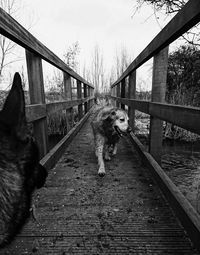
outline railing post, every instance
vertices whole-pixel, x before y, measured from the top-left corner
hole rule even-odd
[[[94,87],[93,89],[91,86],[90,91],[90,96],[93,97],[94,97]],[[94,104],[94,98],[91,100],[91,108]]]
[[[87,86],[88,85],[84,84],[84,98],[87,98],[87,94],[88,94],[87,90]],[[88,104],[86,101],[84,104],[84,107],[85,115],[88,111]]]
[[[116,85],[113,89],[113,96],[116,97],[117,97],[117,87]],[[113,101],[115,106],[117,106],[117,103],[115,99]]]
[[[77,82],[77,99],[82,99],[82,84],[78,79]],[[78,118],[80,121],[83,116],[83,110],[82,103],[78,105]]]
[[[126,82],[125,77],[121,82],[121,98],[125,98],[125,90]],[[121,104],[121,107],[124,111],[125,109],[125,105],[123,104]]]
[[[152,89],[152,94],[151,101],[154,102],[164,102],[165,100],[166,86],[167,73],[168,59],[168,47],[167,47],[162,50],[156,55],[154,56],[153,67]],[[163,121],[154,117],[150,117],[150,138],[149,151],[155,159],[160,165],[161,162],[162,150],[163,128]]]
[[[27,69],[29,85],[30,101],[31,104],[45,104],[44,84],[43,79],[42,61],[40,57],[39,57],[33,53],[27,50],[26,51],[26,55]],[[33,124],[34,131],[34,135],[38,144],[39,148],[40,156],[41,159],[48,151],[48,142],[47,123],[46,118],[43,118],[43,119],[35,121]]]
[[[128,90],[128,94],[130,99],[136,99],[136,71],[132,71],[134,72],[130,73],[129,78]],[[128,110],[129,118],[129,122],[132,129],[134,132],[135,124],[135,109],[133,107],[129,107]]]
[[[116,91],[117,89],[116,94],[117,92],[117,97],[120,97],[120,83],[115,86],[117,86]],[[120,104],[117,100],[116,105],[117,108],[118,106],[119,108]]]
[[[90,87],[89,85],[87,89],[88,93],[89,98],[91,95],[90,91]],[[90,110],[91,106],[91,100],[89,100],[88,103],[88,110]]]
[[[64,94],[65,100],[70,101],[72,100],[72,89],[71,78],[69,74],[65,72],[63,72],[63,78],[64,90]],[[67,132],[69,132],[69,131],[73,126],[73,109],[71,106],[71,108],[66,110],[67,122]]]

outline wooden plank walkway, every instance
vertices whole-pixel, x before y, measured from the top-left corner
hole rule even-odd
[[[36,254],[41,255],[50,254],[57,255],[80,254],[91,254],[95,255],[102,254],[139,254],[176,254],[195,255],[199,254],[193,248],[183,229],[176,218],[151,177],[147,168],[143,166],[139,156],[130,143],[127,138],[121,140],[117,156],[110,162],[106,162],[107,174],[103,179],[97,176],[97,162],[94,154],[93,141],[90,124],[91,116],[89,121],[85,124],[66,151],[54,169],[51,170],[45,187],[35,193],[34,199],[34,203],[36,207],[37,221],[30,219],[21,233],[12,244],[5,249],[0,251],[0,255],[15,255]]]

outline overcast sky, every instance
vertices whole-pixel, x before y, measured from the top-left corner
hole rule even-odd
[[[134,58],[141,52],[160,30],[160,29],[153,15],[152,17],[152,8],[144,8],[133,16],[136,0],[59,0],[55,1],[49,0],[21,0],[23,4],[25,23],[29,23],[30,17],[35,21],[30,30],[32,34],[56,54],[60,57],[62,57],[63,53],[73,42],[78,41],[81,49],[80,55],[81,57],[81,62],[87,61],[91,56],[94,45],[97,43],[103,51],[105,60],[108,66],[112,65],[113,60],[116,50],[123,46],[127,48],[127,49]]]
[[[137,0],[49,0],[21,0],[21,10],[22,14],[19,18],[19,22],[26,27],[31,24],[30,32],[40,41],[58,56],[63,59],[63,54],[74,42],[78,41],[80,48],[80,70],[84,64],[89,65],[94,47],[97,43],[104,54],[104,62],[108,71],[113,64],[116,51],[122,47],[126,48],[133,60],[140,53],[159,32],[160,28],[154,16],[152,8],[147,6],[143,8],[133,16]],[[167,22],[161,17],[159,20],[162,25]]]

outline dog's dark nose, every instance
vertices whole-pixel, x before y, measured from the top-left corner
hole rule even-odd
[[[133,129],[129,126],[128,125],[127,131],[129,134],[132,130]]]

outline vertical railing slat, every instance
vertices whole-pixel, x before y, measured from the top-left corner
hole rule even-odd
[[[130,99],[136,99],[136,71],[132,71],[134,72],[130,73],[129,78],[128,90],[128,94]],[[134,132],[135,126],[135,109],[133,107],[129,107],[128,110],[129,118],[129,122],[132,129]]]
[[[88,85],[84,84],[84,98],[87,98],[88,95],[87,86]],[[86,101],[84,104],[84,107],[85,115],[88,111],[88,104]]]
[[[162,104],[165,100],[166,84],[167,75],[168,57],[168,47],[167,47],[161,51],[156,55],[154,56],[153,67],[152,89],[152,102],[162,102]],[[150,139],[149,150],[151,154],[160,165],[161,162],[162,150],[163,128],[163,121],[154,117],[150,117]]]
[[[65,100],[69,101],[72,100],[72,86],[71,77],[68,73],[64,72],[63,71],[63,76],[64,92]],[[69,132],[69,131],[73,126],[73,121],[74,123],[73,118],[74,118],[73,113],[73,108],[69,108],[71,109],[66,110],[67,122],[67,132]]]
[[[82,84],[78,79],[77,81],[77,99],[81,99],[82,97]],[[80,121],[83,116],[83,109],[82,104],[79,104],[78,107],[78,118]]]
[[[120,97],[120,83],[116,85],[116,89],[117,97]],[[120,105],[120,103],[118,102],[116,102],[116,107],[119,107]]]
[[[41,58],[36,55],[30,51],[26,50],[26,55],[27,67],[29,86],[30,100],[31,104],[45,104],[45,99],[44,86],[43,77],[42,62]],[[33,123],[34,129],[34,135],[36,138],[39,148],[40,154],[40,158],[42,158],[48,151],[48,142],[47,123],[46,118],[43,118],[43,119],[36,121]]]
[[[125,77],[121,82],[121,98],[125,98],[125,90],[126,82]],[[121,104],[121,108],[125,110],[125,105],[123,104]]]

